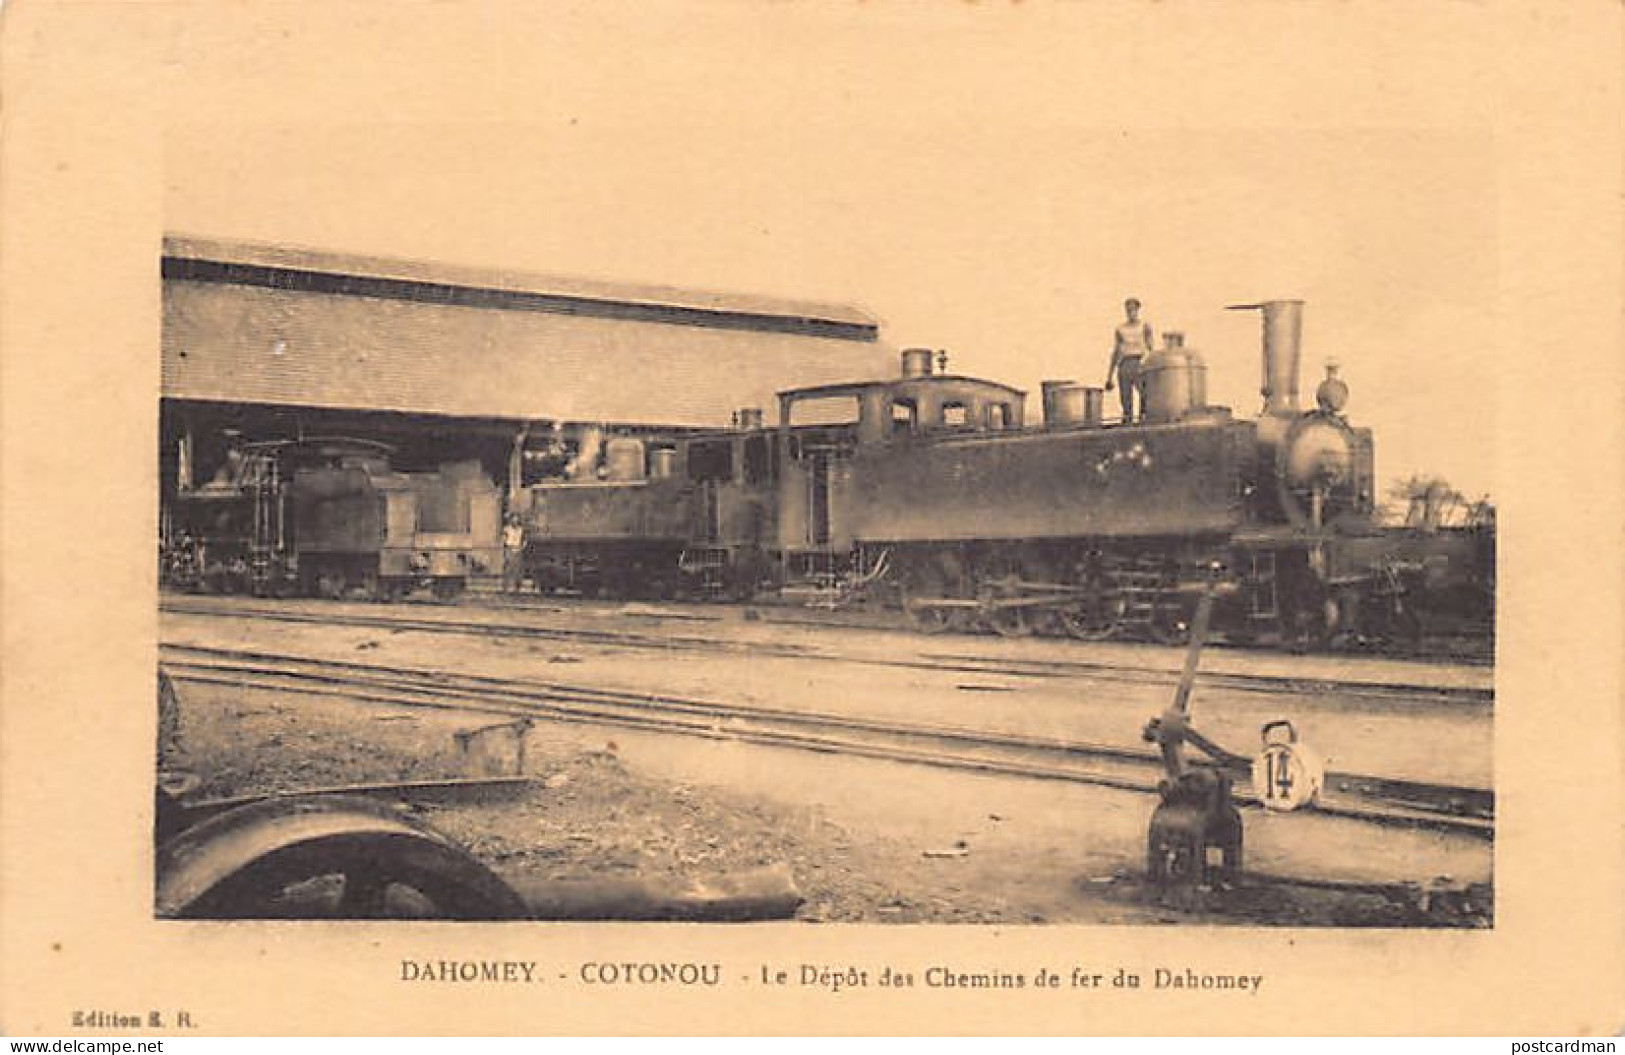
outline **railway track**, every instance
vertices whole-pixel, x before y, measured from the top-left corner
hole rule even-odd
[[[1162,772],[1158,757],[1149,749],[993,732],[965,727],[880,720],[823,712],[785,711],[737,702],[605,689],[557,682],[529,681],[419,668],[404,668],[167,643],[159,649],[162,666],[177,681],[342,697],[389,705],[477,711],[511,717],[589,723],[1030,778],[1070,781],[1154,794]],[[1327,773],[1323,797],[1312,812],[1382,825],[1420,827],[1485,839],[1493,837],[1493,793],[1488,790],[1345,773]],[[1245,773],[1238,770],[1238,800],[1253,805]]]
[[[222,606],[164,598],[159,606],[162,612],[210,617],[267,619],[282,622],[551,641],[648,650],[723,653],[912,669],[1033,678],[1056,678],[1165,684],[1170,673],[1101,662],[1069,660],[1024,660],[939,652],[889,656],[838,655],[808,646],[779,643],[739,641],[692,634],[650,634],[631,631],[564,628],[387,613],[303,612],[257,605]],[[1204,685],[1241,692],[1308,697],[1335,695],[1372,703],[1408,705],[1423,703],[1489,707],[1493,702],[1493,690],[1343,679],[1228,672],[1203,672]]]
[[[1348,646],[1331,650],[1331,654],[1386,659],[1435,666],[1490,668],[1494,662],[1494,622],[1482,622],[1474,626],[1431,633],[1420,646],[1387,643],[1379,647]],[[762,625],[829,628],[904,634],[918,633],[892,611],[876,610],[861,603],[853,605],[767,597],[745,602]],[[562,614],[585,599],[572,595],[515,595],[478,590],[464,596],[460,603],[489,610]],[[659,601],[659,619],[698,623],[722,621],[719,602],[675,599]],[[1277,645],[1220,638],[1207,647],[1235,652],[1283,655],[1294,653]],[[1152,644],[1125,639],[1112,639],[1118,643]]]

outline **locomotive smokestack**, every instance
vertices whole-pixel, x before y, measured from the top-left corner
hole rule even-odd
[[[1261,310],[1263,319],[1262,334],[1262,394],[1265,401],[1263,414],[1288,414],[1297,412],[1299,405],[1298,389],[1301,348],[1301,327],[1303,300],[1276,300],[1253,304],[1229,306],[1229,310]]]

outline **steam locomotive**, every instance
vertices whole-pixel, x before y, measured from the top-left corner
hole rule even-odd
[[[540,588],[627,595],[693,594],[745,598],[764,588],[804,585],[893,604],[923,629],[986,628],[1008,636],[1050,631],[1088,640],[1128,634],[1172,642],[1185,635],[1197,595],[1217,578],[1219,624],[1231,637],[1321,641],[1375,619],[1398,600],[1383,584],[1381,532],[1374,519],[1373,436],[1344,417],[1350,390],[1330,367],[1310,410],[1300,409],[1298,390],[1302,302],[1281,300],[1237,307],[1261,312],[1264,409],[1253,419],[1207,403],[1204,360],[1175,333],[1142,365],[1144,412],[1139,422],[1105,422],[1101,390],[1046,381],[1042,424],[1026,425],[1024,392],[996,382],[951,374],[926,349],[904,351],[901,377],[780,392],[777,427],[764,427],[759,410],[740,411],[730,429],[654,442],[621,436],[604,445],[601,471],[570,474],[525,488],[516,505],[525,525],[525,571]]]
[[[231,449],[215,477],[200,487],[180,487],[172,503],[160,553],[160,576],[167,585],[190,591],[319,596],[337,599],[355,594],[390,601],[424,588],[443,600],[460,595],[471,576],[501,569],[502,554],[496,531],[501,496],[476,462],[447,465],[432,473],[401,473],[390,469],[388,446],[358,439],[331,438],[247,443]]]

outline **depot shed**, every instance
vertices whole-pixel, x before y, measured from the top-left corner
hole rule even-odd
[[[792,300],[600,282],[414,260],[388,259],[249,242],[171,235],[163,243],[161,466],[167,494],[179,477],[209,473],[235,439],[271,439],[328,434],[354,435],[393,443],[408,464],[479,457],[499,480],[528,434],[586,429],[633,435],[725,426],[740,407],[771,407],[779,389],[887,376],[893,354],[879,343],[878,321],[859,308]]]

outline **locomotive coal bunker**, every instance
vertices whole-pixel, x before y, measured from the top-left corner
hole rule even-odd
[[[1051,630],[1089,639],[1132,633],[1169,641],[1183,636],[1196,595],[1210,576],[1222,581],[1220,625],[1234,637],[1324,638],[1351,625],[1374,575],[1368,554],[1347,542],[1374,531],[1372,436],[1344,418],[1349,388],[1330,371],[1309,411],[1297,405],[1302,302],[1274,301],[1243,306],[1263,314],[1263,410],[1253,420],[1206,403],[1203,359],[1175,334],[1145,362],[1145,416],[1137,423],[1104,421],[1099,390],[1046,382],[1043,425],[1026,425],[1024,392],[999,383],[947,373],[927,349],[905,351],[902,377],[781,392],[777,428],[763,428],[758,410],[741,411],[730,430],[653,440],[611,439],[601,464],[525,489],[526,569],[538,585],[633,595],[703,593],[745,598],[762,587],[807,584],[892,601],[925,629],[984,626],[1009,635]]]

